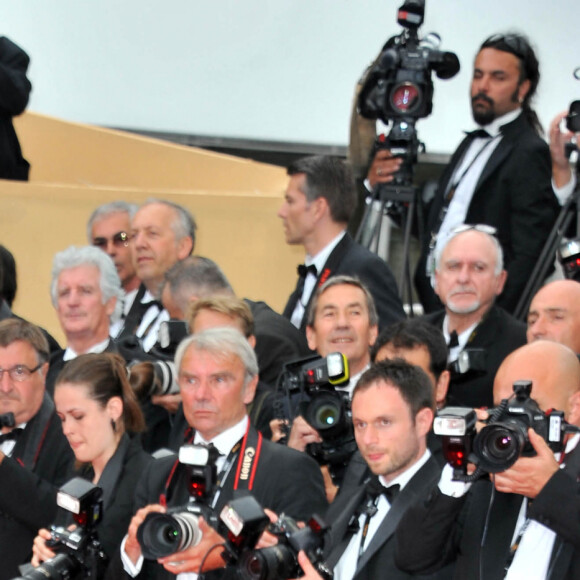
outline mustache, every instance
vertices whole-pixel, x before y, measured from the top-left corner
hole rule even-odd
[[[490,106],[494,106],[494,102],[490,97],[483,93],[479,93],[475,95],[474,95],[471,100],[472,104],[477,100],[482,100],[489,104]]]
[[[20,399],[19,395],[15,393],[0,393],[0,401],[4,401],[8,400],[19,401]]]
[[[477,291],[472,287],[466,286],[457,286],[459,287],[455,287],[450,293],[449,296],[453,296],[457,294],[469,292],[474,293]]]

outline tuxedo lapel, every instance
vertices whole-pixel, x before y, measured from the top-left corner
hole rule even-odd
[[[400,521],[407,509],[421,497],[427,489],[433,486],[439,477],[440,471],[432,456],[427,463],[420,469],[397,496],[386,516],[378,528],[371,541],[359,560],[355,573],[355,577],[368,563],[382,547],[386,543],[390,541]]]
[[[319,287],[325,283],[328,278],[336,274],[341,262],[354,242],[351,237],[347,232],[333,250],[318,275],[316,284],[310,296],[301,324],[300,329],[305,331],[306,325],[306,321],[308,312],[316,291]],[[296,303],[294,302],[294,307]]]

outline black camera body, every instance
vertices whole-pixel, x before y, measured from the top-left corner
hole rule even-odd
[[[50,549],[57,553],[55,557],[34,568],[21,577],[14,580],[43,580],[47,578],[55,580],[94,579],[101,577],[107,564],[107,559],[96,534],[96,527],[102,517],[102,489],[81,478],[74,478],[65,484],[59,491],[57,495],[57,505],[71,512],[77,525],[76,529],[70,530],[60,526],[51,525],[51,539],[45,543]]]
[[[241,558],[238,570],[242,580],[282,580],[296,577],[302,575],[302,570],[297,560],[298,552],[303,550],[319,574],[326,580],[331,580],[333,575],[322,559],[325,539],[328,527],[321,518],[315,515],[311,518],[306,527],[300,528],[294,519],[281,514],[276,523],[270,525],[269,531],[278,537],[278,544],[274,546],[244,553]]]
[[[321,436],[322,442],[307,445],[307,452],[322,465],[329,465],[332,476],[338,476],[337,471],[343,468],[356,448],[353,431],[350,399],[347,392],[335,389],[339,386],[346,385],[349,380],[348,361],[343,354],[336,352],[323,357],[315,355],[285,364],[282,383],[283,395],[280,400],[287,405],[281,414],[290,421],[300,414]]]
[[[564,447],[564,435],[569,430],[562,411],[543,412],[531,397],[532,381],[521,380],[513,383],[514,396],[509,399],[504,399],[500,405],[491,411],[486,425],[477,433],[475,425],[477,420],[473,409],[452,407],[444,408],[438,412],[434,422],[434,432],[443,437],[443,448],[446,459],[455,469],[455,479],[465,479],[468,461],[477,465],[479,472],[496,473],[505,471],[513,465],[519,457],[534,456],[535,452],[528,438],[528,429],[532,428],[543,438],[554,452],[561,452]]]
[[[213,445],[194,445],[183,445],[179,452],[179,462],[187,469],[190,500],[186,505],[171,508],[165,513],[152,512],[148,514],[137,530],[137,538],[141,547],[144,558],[153,560],[170,555],[196,545],[202,540],[202,533],[199,527],[199,517],[203,516],[208,523],[213,523],[216,519],[215,515],[209,506],[209,500],[214,488],[217,477],[215,461],[220,454]]]

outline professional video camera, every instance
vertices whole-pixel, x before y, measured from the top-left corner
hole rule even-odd
[[[347,384],[349,380],[348,361],[343,354],[336,352],[324,357],[315,355],[286,364],[281,379],[281,385],[283,396],[279,402],[285,408],[280,412],[291,421],[299,414],[320,434],[323,442],[308,444],[307,452],[322,465],[328,465],[333,478],[340,479],[341,472],[356,448],[352,426],[352,420],[349,396],[347,392],[338,390],[334,387]]]
[[[201,541],[202,534],[199,528],[199,517],[203,516],[208,523],[216,519],[209,505],[209,500],[213,491],[217,476],[215,463],[219,453],[213,445],[185,445],[180,448],[179,455],[179,462],[187,467],[189,479],[189,488],[190,500],[186,505],[170,509],[165,513],[152,512],[148,514],[138,529],[137,536],[144,558],[155,560],[161,557],[170,555],[196,545]]]
[[[443,451],[447,461],[454,469],[454,480],[473,481],[485,473],[498,473],[508,469],[522,456],[534,456],[535,452],[528,438],[528,428],[533,428],[547,443],[554,452],[562,452],[564,445],[564,434],[570,432],[578,432],[577,428],[565,422],[563,412],[554,410],[544,413],[530,396],[532,385],[531,381],[524,380],[513,383],[514,395],[508,399],[504,399],[499,406],[491,410],[487,424],[477,433],[476,428],[476,415],[472,408],[448,407],[438,411],[433,427],[435,434],[443,437]],[[472,475],[467,475],[467,462],[474,463],[478,467]]]
[[[81,580],[99,578],[104,572],[107,560],[98,539],[95,527],[102,518],[102,489],[81,478],[74,478],[64,485],[57,494],[57,504],[73,514],[73,518],[77,526],[74,530],[69,530],[63,527],[52,525],[51,530],[51,539],[46,542],[47,546],[56,552],[60,552],[52,559],[31,570],[21,577],[13,580],[71,580],[76,579]]]
[[[15,418],[13,413],[11,412],[7,412],[9,413],[0,414],[0,428],[7,427],[14,427],[15,425]]]
[[[245,552],[241,556],[238,568],[238,572],[243,580],[282,580],[302,576],[302,570],[297,560],[298,552],[303,550],[319,574],[326,580],[331,580],[334,576],[322,559],[323,549],[328,527],[321,518],[315,515],[309,520],[306,527],[300,528],[292,518],[281,514],[276,523],[270,525],[269,531],[278,537],[278,544],[271,547]]]
[[[433,84],[431,76],[433,70],[440,79],[451,79],[460,69],[459,61],[455,53],[439,51],[440,37],[433,32],[421,40],[418,35],[418,29],[424,21],[425,0],[406,0],[398,10],[398,23],[406,29],[399,35],[391,37],[384,46],[381,54],[369,72],[359,94],[358,109],[362,116],[371,119],[380,119],[386,123],[393,122],[389,135],[376,141],[374,153],[379,149],[389,149],[394,156],[402,158],[403,162],[400,169],[394,176],[393,185],[412,185],[412,166],[416,163],[419,146],[419,142],[415,129],[416,120],[430,115],[432,111]]]

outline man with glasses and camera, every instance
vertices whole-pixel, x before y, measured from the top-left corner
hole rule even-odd
[[[51,399],[45,391],[45,378],[47,373],[49,352],[47,340],[39,328],[21,319],[12,318],[0,322],[0,563],[0,580],[7,580],[18,575],[18,566],[30,560],[33,540],[40,528],[47,527],[53,522],[56,512],[56,491],[66,480],[74,459],[71,449],[62,431],[60,422]]]
[[[435,251],[433,287],[444,306],[444,310],[426,315],[425,319],[442,331],[449,348],[448,362],[451,375],[447,396],[448,404],[475,407],[489,407],[493,405],[492,388],[495,373],[504,358],[511,352],[526,343],[526,326],[495,304],[496,298],[502,294],[508,273],[503,268],[503,254],[502,249],[490,226],[464,224],[453,229]]]
[[[473,444],[481,472],[469,482],[448,464],[444,469],[439,482],[425,497],[406,512],[397,530],[397,553],[394,559],[400,567],[414,574],[432,572],[448,562],[455,562],[455,579],[500,580],[532,579],[571,580],[580,577],[579,479],[580,467],[577,427],[580,423],[580,364],[575,354],[567,347],[551,342],[539,341],[516,350],[501,364],[494,382],[494,403],[499,406],[501,401],[510,398],[512,413],[492,420],[479,432],[481,445]],[[541,433],[555,411],[561,411],[565,420],[572,425]],[[520,386],[517,381],[531,382],[530,400],[512,399]],[[535,409],[532,421],[523,413],[522,408]],[[522,436],[516,438],[515,425]],[[511,454],[516,448],[524,452]],[[511,427],[512,436],[505,436]]]
[[[470,94],[472,114],[478,129],[468,134],[453,155],[441,178],[435,195],[427,207],[422,252],[415,274],[415,284],[425,311],[432,312],[441,306],[430,284],[427,265],[430,246],[434,235],[443,240],[455,225],[463,223],[482,223],[494,226],[505,257],[505,264],[508,275],[504,290],[497,303],[511,313],[515,309],[559,212],[559,206],[551,185],[552,168],[549,148],[541,136],[542,130],[536,114],[530,106],[540,78],[538,59],[527,39],[519,34],[492,35],[483,42],[475,59]],[[370,165],[368,179],[372,185],[389,181],[400,161],[384,150],[378,152]]]

